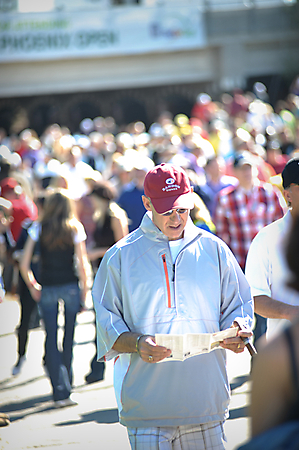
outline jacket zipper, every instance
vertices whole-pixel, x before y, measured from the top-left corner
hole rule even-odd
[[[169,279],[167,268],[166,259],[165,253],[164,255],[163,253],[162,258],[164,271],[165,275],[167,291],[167,302],[168,308],[171,308],[171,295]]]
[[[162,253],[162,257],[163,267],[165,275],[167,290],[167,304],[168,308],[171,308],[171,295],[169,278],[168,271],[167,272],[166,255]],[[191,244],[196,240],[198,239],[199,235],[198,235],[187,244],[184,248],[180,250],[179,254],[180,254],[182,250],[189,246]],[[175,277],[175,263],[173,263],[173,276],[172,281],[174,281]]]

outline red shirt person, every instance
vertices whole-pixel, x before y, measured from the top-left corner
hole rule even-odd
[[[38,210],[36,205],[23,191],[21,185],[17,181],[17,180],[11,177],[7,177],[2,180],[0,184],[1,190],[1,196],[9,200],[12,204],[12,219],[10,227],[10,231],[13,239],[16,243],[20,234],[23,224],[26,219],[36,220],[38,216]]]

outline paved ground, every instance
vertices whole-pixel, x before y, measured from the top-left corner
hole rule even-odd
[[[8,427],[0,428],[0,450],[31,450],[35,449],[50,450],[130,450],[125,428],[119,424],[113,388],[113,364],[108,362],[104,381],[90,385],[85,385],[84,376],[89,372],[89,363],[94,353],[93,340],[94,336],[93,315],[92,310],[86,311],[79,316],[75,334],[74,363],[74,397],[79,402],[77,406],[56,410],[53,406],[50,383],[44,372],[41,362],[43,352],[44,334],[42,327],[30,331],[27,360],[20,374],[15,377],[11,377],[11,370],[16,360],[16,337],[14,332],[19,320],[19,306],[16,298],[8,297],[0,306],[0,411],[10,414],[11,423]],[[225,424],[228,443],[227,450],[234,450],[248,438],[249,426],[247,407],[250,388],[248,377],[250,358],[248,352],[238,356],[228,351],[228,369],[232,390],[232,397],[230,411],[230,418]]]

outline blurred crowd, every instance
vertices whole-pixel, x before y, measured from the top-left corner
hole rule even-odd
[[[106,250],[121,238],[138,227],[145,212],[142,201],[144,176],[153,166],[165,162],[183,167],[187,172],[194,190],[194,208],[191,212],[191,218],[196,225],[216,234],[227,242],[243,269],[249,245],[260,228],[281,217],[288,208],[282,194],[281,173],[288,161],[299,154],[299,93],[294,83],[287,97],[278,101],[274,106],[270,105],[266,87],[261,83],[255,83],[252,93],[236,89],[232,94],[224,93],[218,101],[214,101],[207,93],[199,93],[189,116],[182,114],[173,115],[165,110],[148,128],[141,120],[121,127],[117,125],[113,117],[84,118],[74,133],[61,124],[50,124],[40,136],[31,128],[25,129],[17,135],[10,135],[0,127],[0,181],[1,191],[0,204],[1,226],[0,259],[3,270],[5,292],[19,293],[23,311],[19,331],[19,356],[13,374],[17,374],[26,351],[27,340],[26,336],[35,304],[19,273],[19,258],[25,243],[28,227],[40,217],[44,197],[60,189],[67,192],[75,206],[75,217],[84,225],[89,286]],[[252,229],[247,238],[239,237],[238,223],[228,213],[230,206],[225,196],[241,186],[245,194],[254,184],[268,185],[265,213],[255,205],[257,201],[244,198],[245,210],[240,212],[250,224],[252,212],[260,216],[257,228]],[[92,366],[88,383],[103,379],[104,366],[100,366],[100,376],[94,375]],[[251,166],[250,176],[241,169],[244,165]],[[240,241],[244,247],[240,250]]]
[[[128,215],[130,232],[138,226],[144,210],[140,197],[143,190],[144,175],[155,163],[168,162],[179,165],[188,171],[194,190],[200,198],[198,211],[194,211],[197,221],[215,231],[212,223],[218,192],[224,187],[238,184],[231,162],[237,153],[249,152],[257,167],[259,180],[281,186],[280,175],[287,161],[299,151],[299,96],[295,89],[284,99],[278,101],[274,107],[269,104],[266,87],[261,83],[256,83],[252,92],[245,92],[236,89],[232,94],[223,93],[220,101],[215,101],[206,93],[199,94],[189,117],[183,114],[173,115],[166,110],[147,128],[141,120],[120,128],[112,117],[85,118],[80,124],[78,132],[72,133],[64,125],[50,124],[40,137],[33,129],[25,129],[18,135],[7,135],[4,129],[0,129],[0,181],[11,176],[16,181],[23,193],[34,202],[49,185],[67,188],[78,204],[87,196],[98,182],[107,181],[114,188],[114,198]],[[93,246],[90,238],[87,245]]]

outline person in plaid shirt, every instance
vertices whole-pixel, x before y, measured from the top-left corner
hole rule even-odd
[[[217,236],[224,240],[231,249],[244,272],[246,258],[251,242],[257,233],[265,226],[282,217],[284,213],[281,204],[278,190],[270,184],[262,182],[257,178],[257,169],[250,153],[246,151],[235,156],[234,163],[234,175],[238,178],[239,182],[238,186],[225,188],[218,194],[214,216],[214,221]]]
[[[217,197],[215,211],[213,218],[216,229],[216,235],[226,242],[234,254],[243,271],[245,271],[245,264],[248,251],[251,243],[253,239],[260,230],[267,225],[282,217],[284,213],[279,198],[280,193],[275,187],[268,183],[263,182],[258,179],[258,169],[250,152],[246,151],[236,154],[233,164],[233,173],[239,182],[237,186],[226,188],[220,191]],[[267,330],[267,319],[255,313],[254,342],[258,340]]]

